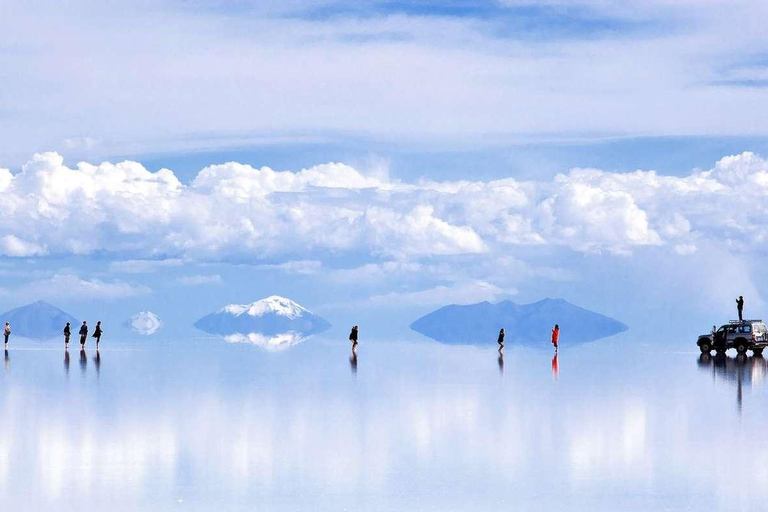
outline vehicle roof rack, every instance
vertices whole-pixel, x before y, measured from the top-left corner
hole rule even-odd
[[[729,320],[729,324],[737,324],[748,323],[761,322],[764,320],[760,319],[745,319],[741,321],[737,320]]]

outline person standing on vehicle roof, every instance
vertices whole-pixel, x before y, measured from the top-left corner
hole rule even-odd
[[[743,322],[743,311],[744,301],[743,296],[739,296],[739,297],[736,301],[737,305],[739,322]]]

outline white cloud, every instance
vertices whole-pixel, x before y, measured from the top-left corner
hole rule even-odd
[[[109,267],[111,271],[122,273],[153,273],[163,268],[179,266],[183,264],[183,259],[165,259],[163,260],[125,260],[112,262]]]
[[[456,304],[470,304],[485,301],[495,301],[516,294],[518,290],[512,289],[502,289],[495,285],[484,281],[472,281],[453,284],[449,286],[443,285],[421,290],[404,292],[392,292],[385,294],[375,295],[360,302],[368,305],[383,306],[388,306],[419,305],[417,306]]]
[[[567,136],[728,134],[765,133],[768,124],[759,107],[764,101],[762,90],[711,85],[720,78],[733,76],[732,66],[747,66],[768,50],[764,32],[765,2],[755,1],[582,1],[588,16],[565,0],[545,0],[558,10],[558,21],[571,15],[563,35],[563,23],[550,23],[543,8],[531,29],[512,23],[512,36],[505,17],[468,18],[420,13],[355,14],[350,11],[330,19],[265,14],[280,7],[275,2],[244,17],[220,8],[205,12],[166,1],[154,10],[132,2],[93,7],[92,2],[73,0],[64,7],[54,2],[18,2],[0,17],[0,45],[5,46],[3,97],[14,99],[9,117],[23,111],[23,118],[0,124],[3,152],[34,150],[39,141],[59,141],[83,154],[133,154],[144,151],[212,148],[228,145],[352,133],[383,140],[477,144],[542,137],[554,133]],[[146,81],[139,70],[151,70],[153,81]],[[50,77],[67,75],[68,81],[55,81]],[[142,37],[136,37],[135,26],[142,26]],[[539,2],[508,0],[515,5]]]
[[[109,282],[96,279],[83,279],[74,274],[55,274],[51,277],[28,282],[12,289],[6,288],[0,290],[1,294],[22,297],[29,299],[52,299],[65,297],[69,299],[90,300],[102,300],[118,299],[146,294],[152,292],[147,286],[138,286],[117,280]]]
[[[157,332],[162,327],[162,323],[155,313],[148,311],[143,311],[134,315],[129,319],[128,324],[134,332],[144,335],[151,335]]]
[[[152,173],[136,162],[67,165],[57,153],[38,154],[4,185],[4,214],[0,219],[0,253],[20,257],[48,254],[90,254],[98,251],[143,258],[115,262],[109,267],[116,272],[149,272],[193,260],[258,262],[268,260],[277,262],[260,266],[295,273],[315,273],[322,267],[320,261],[293,259],[321,253],[350,254],[407,262],[427,257],[487,254],[499,258],[514,247],[550,245],[580,251],[626,254],[641,246],[663,246],[682,254],[690,254],[704,241],[718,241],[742,250],[768,245],[768,161],[752,153],[724,157],[709,171],[696,170],[686,176],[665,176],[652,171],[615,173],[594,169],[575,169],[545,181],[518,181],[511,178],[486,182],[429,182],[405,183],[369,177],[344,164],[319,165],[299,172],[260,170],[238,164],[226,164],[227,173],[204,169],[191,185],[183,185],[169,169]],[[516,270],[533,273],[536,267]]]
[[[256,268],[263,270],[278,270],[290,274],[309,275],[318,273],[322,268],[322,262],[315,260],[292,260],[277,264],[265,264],[257,265]]]
[[[214,274],[212,275],[199,275],[183,276],[178,278],[176,281],[185,286],[198,286],[205,285],[220,284],[222,280],[219,274]]]

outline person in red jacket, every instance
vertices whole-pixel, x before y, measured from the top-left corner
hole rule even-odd
[[[552,331],[551,341],[557,351],[558,347],[560,330],[558,324],[556,324],[552,330]]]

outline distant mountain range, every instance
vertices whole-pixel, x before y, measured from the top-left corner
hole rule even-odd
[[[484,302],[471,305],[454,305],[446,306],[424,316],[411,324],[410,328],[440,342],[448,344],[460,344],[495,345],[500,329],[505,328],[506,336],[505,345],[515,344],[531,346],[548,346],[551,342],[551,330],[557,323],[561,329],[560,344],[565,345],[589,342],[625,331],[628,327],[624,324],[612,318],[574,305],[562,299],[547,299],[529,304],[517,304],[511,301],[505,301],[495,304]]]
[[[197,328],[209,333],[220,335],[233,342],[248,342],[268,348],[281,348],[297,344],[308,336],[324,331],[331,326],[328,322],[292,300],[274,295],[249,304],[230,304],[218,311],[205,316],[194,324]]]
[[[0,315],[1,326],[10,321],[12,336],[17,336],[35,339],[45,339],[61,335],[66,323],[71,322],[72,332],[76,333],[79,326],[78,320],[60,309],[44,301],[38,301],[31,304],[13,309]]]

